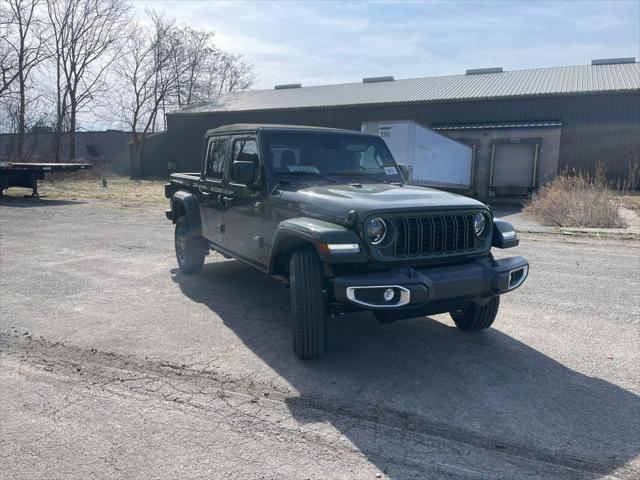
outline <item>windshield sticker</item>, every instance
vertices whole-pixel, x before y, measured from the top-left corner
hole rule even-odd
[[[316,173],[320,173],[319,169],[315,166],[307,165],[290,165],[286,167],[289,172],[297,172]]]
[[[395,167],[385,167],[384,169],[386,173],[386,175],[397,175],[397,171]]]

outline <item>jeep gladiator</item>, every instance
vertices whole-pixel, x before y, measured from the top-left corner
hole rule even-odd
[[[323,356],[327,347],[327,316],[369,310],[382,322],[449,312],[458,329],[473,331],[489,328],[497,316],[501,295],[520,287],[528,275],[529,263],[519,256],[495,260],[490,248],[508,248],[518,245],[517,233],[509,223],[494,218],[490,208],[477,200],[434,189],[406,185],[401,169],[380,137],[353,131],[315,127],[235,124],[206,131],[201,172],[197,173],[174,173],[165,187],[165,195],[171,202],[165,216],[175,224],[175,247],[178,266],[186,275],[201,271],[205,256],[212,250],[243,262],[287,283],[290,289],[293,343],[294,353],[304,360]]]

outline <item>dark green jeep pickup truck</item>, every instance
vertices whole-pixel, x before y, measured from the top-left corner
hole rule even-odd
[[[206,132],[201,173],[174,173],[164,192],[171,204],[165,215],[175,224],[175,248],[179,267],[187,275],[202,269],[205,256],[212,250],[244,262],[287,283],[290,287],[294,353],[304,359],[319,358],[327,348],[327,316],[369,309],[382,322],[448,312],[457,326],[464,330],[482,330],[492,325],[498,311],[500,296],[520,286],[528,275],[528,263],[522,256],[495,260],[490,251],[492,247],[507,248],[518,245],[518,236],[510,224],[493,218],[491,210],[479,201],[437,190],[406,185],[401,171],[381,137],[352,131],[311,127],[237,124],[217,128]]]

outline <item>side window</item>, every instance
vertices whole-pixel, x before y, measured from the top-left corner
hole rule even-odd
[[[208,152],[206,175],[207,177],[218,178],[223,178],[224,174],[226,152],[229,139],[225,137],[219,137],[211,140]]]
[[[255,139],[239,139],[234,141],[233,148],[233,162],[238,161],[250,161],[257,165],[258,165],[258,150],[257,143]]]

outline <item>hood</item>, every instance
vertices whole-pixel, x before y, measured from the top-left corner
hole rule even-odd
[[[408,186],[402,186],[378,183],[364,183],[360,184],[312,186],[293,191],[287,190],[282,191],[282,200],[295,205],[303,210],[340,218],[345,218],[350,210],[355,210],[360,218],[372,213],[436,209],[455,209],[481,207],[486,207],[481,202],[464,196],[424,187]]]

